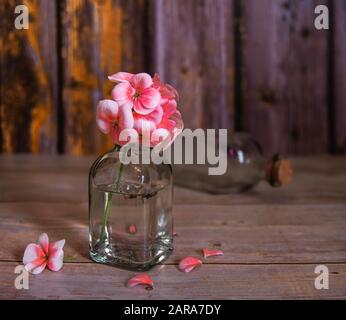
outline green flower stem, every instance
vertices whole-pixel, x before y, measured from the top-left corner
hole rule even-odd
[[[113,193],[108,193],[108,196],[106,204],[105,212],[104,212],[102,224],[101,229],[100,240],[104,240],[105,236],[106,226],[108,219],[110,211]],[[115,192],[119,192],[120,190],[120,184],[123,171],[124,167],[124,165],[121,161],[120,163],[119,174],[118,173],[117,179],[115,185]]]

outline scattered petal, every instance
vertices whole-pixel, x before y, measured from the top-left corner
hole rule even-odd
[[[134,287],[138,285],[142,285],[153,288],[153,282],[149,275],[145,273],[140,273],[142,274],[137,275],[130,279],[129,278],[128,284],[127,282],[128,287]]]
[[[206,248],[204,248],[202,249],[204,258],[206,258],[214,256],[222,256],[224,255],[223,251],[219,250],[210,250]]]
[[[179,235],[178,232],[174,231],[173,232],[173,237],[177,237]]]
[[[128,232],[131,234],[135,234],[136,232],[136,225],[135,224],[131,224],[129,227]]]
[[[179,265],[179,269],[184,272],[190,272],[196,267],[202,264],[202,261],[194,257],[190,256],[188,256],[180,261]]]

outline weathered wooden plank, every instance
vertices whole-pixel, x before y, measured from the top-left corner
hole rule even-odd
[[[265,182],[259,184],[254,190],[238,195],[220,195],[216,196],[187,189],[175,188],[175,204],[209,204],[220,205],[255,204],[346,204],[346,159],[342,156],[335,157],[327,156],[319,157],[305,157],[292,159],[295,170],[293,182],[286,187],[273,189]],[[0,202],[38,202],[42,201],[51,202],[87,202],[87,181],[89,169],[95,157],[49,156],[42,157],[22,155],[2,155],[0,159]]]
[[[31,152],[36,153],[40,152],[55,153],[56,147],[57,76],[56,19],[55,1],[26,0],[26,1],[5,0],[0,3],[1,24],[0,45],[0,59],[1,63],[0,84],[1,88],[0,99],[0,129],[1,133],[0,151],[8,153],[25,152]],[[20,4],[28,6],[30,21],[28,30],[24,29],[18,30],[14,28],[14,21],[17,16],[14,12],[15,7]]]
[[[335,94],[335,125],[335,134],[336,142],[335,140],[336,150],[340,152],[346,152],[346,78],[345,74],[346,66],[346,1],[334,1],[334,31],[335,35],[334,40],[334,57],[333,55],[335,66],[334,76]]]
[[[175,251],[168,261],[170,263],[179,261],[183,257],[189,255],[201,256],[201,249],[205,247],[212,248],[220,248],[225,252],[225,256],[207,259],[211,263],[303,263],[346,262],[346,226],[345,205],[247,205],[243,204],[230,206],[214,205],[174,205],[175,230],[179,233],[175,240]],[[74,261],[81,262],[88,261],[88,208],[87,203],[77,204],[50,203],[44,202],[31,202],[30,206],[26,203],[0,203],[0,209],[2,244],[0,251],[0,260],[9,260],[20,261],[26,245],[31,242],[35,241],[40,233],[46,232],[54,239],[66,238],[66,256],[74,256]]]
[[[263,146],[266,152],[305,153],[327,152],[328,148],[328,135],[327,70],[327,39],[328,31],[314,29],[314,7],[327,1],[306,0],[302,1],[296,0],[267,0],[261,1],[249,0],[244,2],[244,37],[243,41],[244,63],[244,93],[243,128],[251,133]]]
[[[154,2],[153,8],[155,25],[154,32],[155,49],[154,54],[154,70],[160,73],[163,79],[176,87],[180,94],[180,105],[186,128],[233,128],[234,97],[233,82],[234,71],[233,64],[233,0],[208,1],[182,0],[159,0]]]
[[[61,3],[62,28],[63,80],[63,98],[65,114],[65,124],[64,128],[65,142],[65,152],[74,154],[99,153],[109,149],[112,143],[109,139],[98,132],[95,122],[95,111],[98,99],[110,97],[111,88],[115,84],[107,80],[108,75],[121,70],[132,72],[140,72],[146,69],[143,51],[145,41],[143,33],[145,10],[144,1],[126,0],[116,1],[68,0]]]
[[[51,272],[46,270],[40,275],[29,277],[29,290],[18,290],[14,288],[14,279],[18,275],[14,274],[15,263],[8,263],[0,262],[1,285],[0,292],[0,299],[126,299],[130,300],[177,299],[267,299],[346,299],[346,264],[336,264],[328,265],[330,274],[329,279],[329,290],[317,290],[314,286],[314,282],[317,275],[314,273],[315,265],[204,265],[199,269],[187,274],[181,273],[175,265],[159,266],[148,272],[154,281],[154,290],[145,290],[145,288],[126,288],[126,282],[134,273],[128,271],[95,264],[83,264],[69,263],[59,272]]]

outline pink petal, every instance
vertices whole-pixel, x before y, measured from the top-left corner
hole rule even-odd
[[[167,118],[169,117],[175,113],[177,108],[177,104],[175,100],[171,100],[162,105],[162,108],[164,113],[164,117]]]
[[[163,128],[157,128],[152,134],[151,138],[151,142],[152,146],[154,146],[164,141],[164,140],[172,138],[171,137],[170,132],[167,130]],[[170,141],[167,140],[167,148],[170,144]]]
[[[123,130],[118,129],[113,131],[111,136],[116,143],[120,145],[124,145],[129,142],[138,142],[138,133],[135,129],[131,128],[132,129],[121,129]]]
[[[142,92],[137,100],[143,107],[151,110],[155,108],[160,104],[161,96],[158,90],[154,88],[147,88]]]
[[[99,101],[99,102],[97,106],[97,112],[96,110],[97,119],[108,120],[114,120],[117,118],[118,114],[118,105],[115,101],[107,99],[106,99]]]
[[[132,77],[130,82],[133,87],[138,91],[141,93],[144,89],[149,88],[153,83],[152,79],[150,75],[146,73],[140,73],[138,74],[137,74]]]
[[[178,95],[177,91],[171,86],[167,84],[168,85],[162,85],[159,90],[162,98],[160,103],[163,104],[170,101],[171,100],[175,100],[179,98]]]
[[[23,258],[23,264],[25,265],[39,259],[45,258],[46,256],[45,252],[43,250],[40,245],[32,243],[26,247]]]
[[[170,132],[174,132],[173,131],[176,126],[176,122],[172,120],[168,119],[165,119],[160,123],[159,128],[160,128],[164,129]]]
[[[26,270],[34,274],[37,274],[43,271],[46,265],[46,261],[47,261],[46,255],[41,246],[41,245],[31,243],[26,247],[23,258],[23,263],[25,267]]]
[[[109,134],[113,126],[111,122],[106,121],[99,119],[96,120],[97,124],[97,125],[100,131],[105,134]]]
[[[118,113],[118,105],[115,101],[111,100],[101,100],[98,104],[97,108],[96,117],[97,124],[100,131],[104,133],[105,134],[109,134],[111,130],[114,125],[114,122],[117,121]]]
[[[53,271],[57,271],[61,269],[63,265],[63,261],[64,253],[63,248],[65,244],[65,240],[64,239],[51,243],[49,247],[49,252],[48,263],[47,265],[49,269]]]
[[[130,234],[135,234],[136,232],[136,225],[134,224],[132,224],[130,225],[128,230]]]
[[[170,132],[170,142],[171,144],[182,131],[184,126],[180,112],[177,109],[177,105],[175,100],[170,100],[169,102],[165,103],[162,107],[164,113],[162,122],[158,125],[158,128],[161,128],[166,130]]]
[[[63,264],[64,252],[62,249],[57,249],[52,253],[50,253],[47,265],[50,270],[54,271],[58,271],[62,268]]]
[[[184,272],[190,272],[196,267],[202,264],[202,261],[194,257],[190,256],[188,256],[180,261],[179,265],[179,269]]]
[[[161,80],[159,75],[156,73],[153,78],[153,86],[158,89],[159,89],[162,99],[160,103],[164,104],[165,103],[172,99],[178,100],[179,98],[177,90],[172,86],[168,84],[164,84]]]
[[[45,233],[43,233],[39,236],[38,243],[41,247],[43,251],[45,254],[46,255],[48,254],[49,246],[49,239],[47,234]]]
[[[131,109],[125,105],[119,108],[119,120],[118,118],[119,124],[119,129],[121,130],[125,129],[129,129],[133,128],[134,122],[133,114]]]
[[[156,128],[156,124],[158,124],[162,121],[163,113],[161,106],[159,106],[153,111],[147,115],[143,115],[136,113],[134,113],[134,127],[141,135],[143,132],[143,127],[144,125],[148,126],[149,129],[150,127],[150,132],[154,131]]]
[[[50,244],[49,249],[49,253],[50,253],[55,250],[63,249],[63,248],[65,244],[65,239],[63,239],[58,241],[57,241]]]
[[[136,117],[134,121],[134,129],[140,134],[142,134],[146,131],[144,130],[149,130],[149,132],[153,132],[156,128],[155,122],[152,121],[144,118],[142,117]]]
[[[174,99],[178,101],[179,101],[179,95],[177,90],[172,86],[168,84],[165,85],[166,88],[169,92],[171,96],[170,95],[170,99]]]
[[[134,75],[134,74],[126,72],[119,72],[112,75],[108,76],[108,78],[110,81],[117,82],[129,82],[132,78]]]
[[[174,231],[173,232],[173,237],[175,237],[179,235],[178,232]]]
[[[142,115],[147,115],[152,112],[152,109],[145,108],[140,102],[138,99],[134,101],[133,108],[136,113]]]
[[[203,253],[205,259],[206,258],[214,256],[222,256],[224,255],[223,251],[219,250],[210,250],[206,248],[204,248],[202,249]]]
[[[144,117],[146,117],[152,121],[157,125],[162,121],[163,117],[163,110],[161,106],[159,104],[151,113],[146,116]]]
[[[45,259],[39,259],[41,260],[37,260],[31,263],[29,263],[24,266],[27,271],[33,274],[38,274],[42,272],[45,268],[47,264],[47,260]]]
[[[153,82],[153,85],[154,87],[159,89],[163,83],[162,82],[160,77],[158,73],[155,73],[153,79],[152,78]]]
[[[129,288],[130,287],[134,287],[138,285],[144,285],[148,287],[153,287],[153,282],[149,275],[145,273],[141,273],[141,274],[135,276],[129,280],[127,284]]]
[[[169,120],[172,121],[174,121],[175,125],[174,129],[173,130],[173,136],[172,140],[174,141],[177,136],[181,133],[184,127],[184,122],[183,124],[182,118],[180,112],[176,111],[170,118]]]
[[[133,103],[133,99],[135,91],[133,87],[129,83],[125,82],[127,83],[120,83],[115,86],[112,91],[112,98],[117,102],[119,106],[121,106],[125,104],[129,104],[132,105]]]

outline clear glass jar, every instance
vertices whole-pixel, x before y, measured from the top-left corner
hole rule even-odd
[[[94,261],[133,270],[146,270],[164,260],[168,257],[173,249],[173,228],[172,205],[173,190],[172,183],[172,170],[169,164],[122,164],[119,159],[120,147],[117,147],[98,158],[91,167],[89,178],[89,238],[90,256]],[[139,149],[139,156],[143,153]]]

